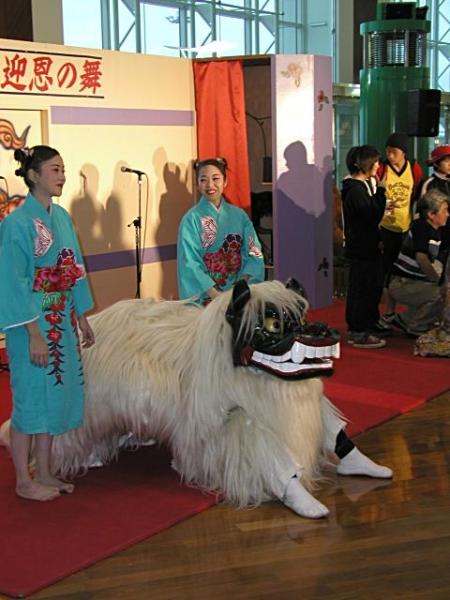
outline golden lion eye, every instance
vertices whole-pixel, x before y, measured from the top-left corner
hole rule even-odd
[[[264,320],[264,329],[270,333],[280,333],[281,331],[281,324],[280,319],[273,317],[266,317]]]

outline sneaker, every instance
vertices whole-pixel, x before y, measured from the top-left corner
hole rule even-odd
[[[378,322],[373,325],[369,328],[370,332],[376,335],[380,335],[379,334],[387,336],[387,335],[391,335],[393,330],[391,325],[388,325],[380,318]]]
[[[352,345],[355,343],[355,339],[357,336],[357,334],[356,333],[352,331],[348,331],[346,340],[348,344]]]
[[[379,338],[374,335],[368,334],[359,340],[353,342],[353,347],[357,348],[366,349],[375,349],[385,347],[387,342],[383,339]]]
[[[391,312],[387,313],[384,313],[380,318],[378,322],[380,324],[384,324],[382,325],[388,326],[392,325],[392,323],[396,316],[396,312]]]

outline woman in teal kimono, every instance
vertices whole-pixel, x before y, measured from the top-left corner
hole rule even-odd
[[[199,202],[185,214],[181,222],[178,234],[177,264],[179,295],[181,299],[192,298],[198,303],[206,304],[222,291],[230,289],[239,278],[246,278],[250,284],[264,281],[264,262],[261,246],[252,223],[247,214],[241,209],[228,203],[223,197],[223,191],[226,184],[226,161],[220,157],[196,162],[195,168],[198,188],[201,195]]]
[[[6,336],[6,344],[10,367],[13,404],[10,433],[11,452],[16,472],[16,493],[21,497],[34,500],[45,501],[73,491],[73,486],[54,477],[50,470],[50,449],[52,437],[82,424],[84,407],[83,378],[78,327],[81,331],[83,347],[94,344],[93,333],[84,314],[93,304],[77,239],[70,216],[64,208],[52,203],[52,197],[61,195],[65,181],[64,164],[58,152],[47,146],[36,146],[29,150],[16,150],[15,157],[21,165],[15,174],[23,177],[30,191],[23,204],[4,219],[0,226],[0,279],[2,290],[0,297],[0,329]],[[29,460],[33,441],[36,461],[34,477],[29,473]]]

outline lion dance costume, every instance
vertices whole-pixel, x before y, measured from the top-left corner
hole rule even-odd
[[[392,476],[392,471],[371,461],[358,450],[343,432],[345,423],[338,411],[324,396],[321,376],[332,374],[334,358],[339,357],[339,335],[323,324],[306,324],[305,317],[307,303],[296,284],[285,286],[279,282],[266,282],[249,286],[241,280],[229,291],[221,294],[205,308],[183,301],[126,300],[117,303],[89,319],[97,340],[95,346],[83,351],[86,392],[85,420],[82,427],[54,437],[52,452],[53,470],[64,476],[71,476],[89,467],[92,459],[107,463],[117,455],[124,435],[130,432],[138,442],[153,438],[171,448],[175,467],[184,481],[208,490],[220,492],[226,500],[240,507],[256,505],[276,497],[301,516],[316,518],[325,516],[329,510],[310,494],[328,452],[341,458],[337,473],[366,475],[387,478]]]

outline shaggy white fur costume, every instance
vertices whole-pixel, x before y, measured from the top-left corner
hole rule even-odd
[[[292,485],[291,479],[295,474],[305,488],[312,489],[319,474],[324,450],[333,451],[337,434],[344,424],[338,412],[324,396],[321,379],[289,380],[281,379],[253,367],[234,367],[232,357],[232,328],[224,317],[232,294],[228,292],[220,295],[205,308],[178,301],[129,300],[120,302],[89,319],[96,336],[96,344],[83,352],[86,386],[85,425],[81,428],[55,437],[52,448],[52,468],[64,477],[75,475],[89,466],[93,458],[106,464],[117,455],[121,437],[131,432],[138,441],[153,438],[170,447],[176,467],[184,480],[207,489],[222,492],[226,500],[240,506],[257,505],[275,496],[304,516],[321,517],[328,511],[301,487],[301,509],[294,507],[298,498],[291,499]],[[269,301],[281,310],[298,311],[299,296],[278,282],[266,282],[251,287],[251,299],[245,307],[243,329],[251,330],[259,313]],[[295,483],[297,493],[302,485]]]

